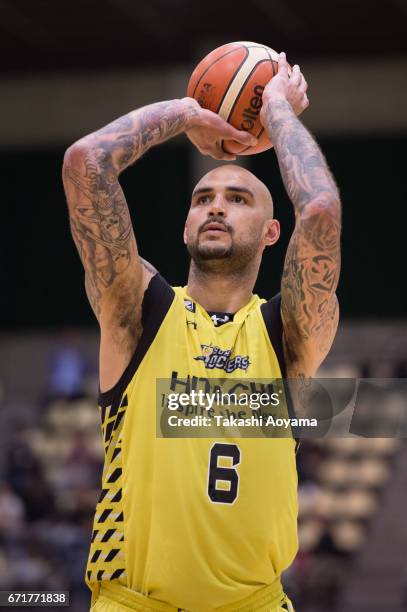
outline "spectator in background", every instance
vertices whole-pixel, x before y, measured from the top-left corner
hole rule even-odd
[[[323,460],[326,453],[319,445],[315,444],[310,440],[307,441],[300,444],[299,450],[297,456],[297,466],[299,483],[302,485],[309,482],[313,483],[318,482],[318,468]]]
[[[0,533],[4,531],[11,533],[15,533],[21,530],[24,523],[24,514],[25,514],[23,501],[20,499],[6,482],[0,480]]]
[[[71,489],[79,494],[81,490],[93,489],[100,478],[101,465],[100,460],[96,458],[89,447],[88,441],[85,435],[79,431],[75,431],[72,443],[72,447],[61,469],[60,480],[60,485],[61,489]]]
[[[5,463],[5,471],[6,479],[10,484],[12,488],[22,499],[24,503],[28,520],[36,520],[41,519],[47,516],[52,512],[54,505],[54,500],[49,487],[44,478],[40,461],[34,454],[29,443],[29,439],[30,431],[20,427],[15,433],[13,444],[9,446],[6,454]]]
[[[67,330],[62,333],[55,347],[49,355],[49,370],[46,383],[45,396],[45,404],[55,399],[64,399],[73,400],[81,398],[85,395],[86,377],[90,372],[91,368],[78,336],[75,332]]]

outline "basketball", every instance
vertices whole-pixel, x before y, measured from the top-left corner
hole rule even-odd
[[[266,85],[278,71],[278,52],[266,46],[252,42],[234,42],[222,46],[212,51],[197,65],[190,78],[187,91],[187,95],[196,99],[201,106],[218,114],[237,129],[248,131],[258,138],[258,144],[253,147],[246,147],[234,141],[222,141],[222,147],[226,152],[241,155],[249,155],[265,151],[273,146],[260,121],[260,112],[262,104],[262,94]]]

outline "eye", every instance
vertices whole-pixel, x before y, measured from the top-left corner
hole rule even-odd
[[[196,204],[205,204],[209,202],[210,200],[210,196],[208,195],[204,195],[199,197],[196,199]]]
[[[237,194],[235,194],[230,197],[231,201],[236,203],[239,204],[243,204],[247,203],[246,199],[242,196]]]

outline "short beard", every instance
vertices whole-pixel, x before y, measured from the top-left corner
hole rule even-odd
[[[200,261],[207,261],[212,260],[227,259],[233,255],[234,247],[233,243],[228,246],[225,246],[214,243],[207,243],[204,245],[200,245],[198,240],[192,243],[187,244],[187,248],[190,255],[193,260],[197,262]]]
[[[256,257],[257,251],[257,245],[253,244],[246,244],[237,246],[233,243],[227,247],[216,244],[210,244],[200,245],[198,239],[187,243],[187,249],[197,269],[205,273],[214,273],[233,274],[240,273],[249,267]]]

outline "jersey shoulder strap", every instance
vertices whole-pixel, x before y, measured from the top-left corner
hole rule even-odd
[[[285,378],[287,372],[283,348],[283,324],[281,314],[281,294],[279,293],[267,301],[261,304],[260,308],[264,320],[271,344],[272,344],[278,360],[281,372],[283,378]]]

